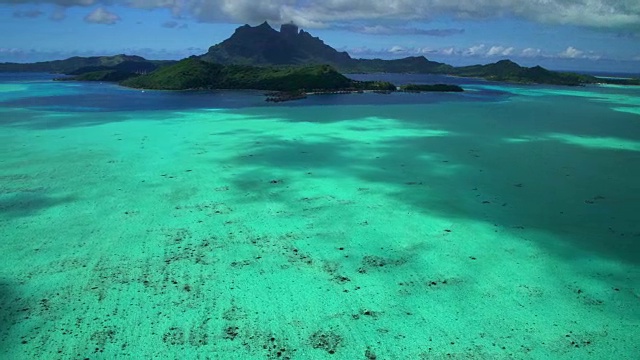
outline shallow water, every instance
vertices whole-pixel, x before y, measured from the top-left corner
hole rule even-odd
[[[469,81],[464,94],[361,94],[311,97],[299,102],[274,105],[255,92],[176,93],[127,90],[113,85],[51,82],[48,75],[1,75],[0,91],[0,254],[0,351],[9,359],[221,358],[364,359],[514,359],[630,358],[640,352],[637,336],[640,319],[640,102],[640,89],[621,87],[531,87]]]

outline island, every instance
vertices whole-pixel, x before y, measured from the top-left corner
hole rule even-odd
[[[588,75],[551,71],[540,66],[524,67],[510,60],[502,60],[491,64],[456,67],[443,63],[432,61],[422,56],[413,56],[400,59],[387,60],[377,59],[355,59],[345,52],[340,52],[326,44],[320,39],[299,28],[294,24],[283,24],[278,32],[266,23],[253,27],[246,25],[237,28],[231,37],[209,48],[208,52],[200,56],[203,60],[224,64],[271,65],[296,65],[329,64],[342,73],[401,73],[434,74],[478,78],[494,81],[528,84],[543,84],[573,86],[601,83],[624,85],[640,85],[640,79],[622,79],[600,78]]]
[[[124,86],[143,89],[174,90],[215,89],[247,89],[271,91],[268,101],[283,101],[303,98],[310,94],[372,91],[386,93],[395,91],[416,92],[430,91],[443,92],[463,92],[461,87],[447,84],[407,85],[399,87],[387,82],[360,82],[347,78],[342,74],[355,73],[405,73],[432,74],[478,78],[494,81],[524,84],[544,84],[570,86],[593,84],[640,85],[640,79],[605,78],[566,72],[555,72],[539,66],[524,67],[510,60],[501,60],[491,64],[457,67],[429,60],[423,56],[417,56],[391,60],[371,59],[355,59],[345,52],[340,52],[293,24],[283,24],[278,32],[265,22],[255,27],[245,25],[240,27],[227,39],[216,45],[210,47],[207,53],[178,61],[148,60],[139,56],[122,54],[113,56],[91,57],[73,57],[68,59],[28,64],[0,63],[0,71],[22,72],[27,71],[58,73],[68,75],[55,79],[65,81],[100,81],[117,82]]]
[[[423,84],[422,85],[418,84],[408,84],[406,85],[400,86],[400,91],[409,92],[462,92],[465,90],[461,87],[456,85],[442,84],[427,85]]]
[[[224,65],[207,62],[194,56],[171,65],[163,66],[147,74],[140,74],[112,72],[102,70],[92,71],[75,76],[62,78],[58,80],[107,81],[115,77],[122,86],[141,89],[164,90],[185,90],[246,89],[271,91],[267,96],[267,101],[277,102],[301,99],[310,94],[347,93],[370,91],[377,92],[388,92],[397,91],[398,87],[392,83],[380,81],[357,81],[348,78],[329,65],[294,66],[272,66]],[[421,91],[454,92],[463,91],[458,86],[435,85],[431,87],[423,87]],[[118,79],[123,75],[125,79]]]
[[[143,89],[174,90],[246,89],[278,91],[321,90],[319,91],[345,89],[353,87],[353,81],[344,76],[328,65],[320,65],[293,67],[260,67],[244,65],[224,65],[206,62],[197,57],[191,57],[169,66],[163,67],[149,74],[132,77],[121,82],[124,86]]]
[[[0,72],[40,72],[75,75],[95,71],[118,71],[134,73],[144,73],[152,71],[161,66],[175,63],[177,61],[165,60],[149,60],[139,56],[134,55],[118,54],[119,55],[107,56],[77,57],[73,57],[62,60],[47,61],[32,63],[0,63]]]

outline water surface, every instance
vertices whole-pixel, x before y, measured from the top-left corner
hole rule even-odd
[[[513,85],[458,79],[467,92],[460,94],[363,94],[318,96],[285,104],[267,104],[261,92],[168,92],[131,90],[109,84],[52,82],[50,75],[0,74],[0,254],[0,351],[10,359],[210,358],[377,359],[536,359],[629,358],[640,352],[637,336],[640,319],[640,187],[640,89],[619,86],[575,88]],[[434,81],[413,76],[410,82]]]

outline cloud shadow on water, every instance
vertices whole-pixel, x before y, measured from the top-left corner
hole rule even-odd
[[[9,342],[13,338],[12,333],[13,329],[19,318],[21,313],[15,307],[15,302],[18,297],[15,292],[14,285],[10,282],[4,280],[0,280],[0,353],[9,353],[10,348],[20,345]]]
[[[459,221],[470,220],[494,224],[505,231],[550,234],[554,236],[528,236],[541,247],[558,256],[571,258],[584,253],[635,264],[640,261],[636,255],[640,250],[640,229],[635,218],[640,211],[640,197],[630,192],[637,184],[639,174],[629,173],[630,169],[639,168],[637,151],[601,147],[587,147],[550,136],[543,141],[510,142],[505,140],[515,136],[524,137],[541,134],[546,130],[527,125],[519,128],[507,126],[488,133],[482,131],[482,124],[471,124],[467,128],[460,122],[447,123],[437,119],[421,124],[410,119],[404,124],[410,127],[441,128],[444,136],[381,136],[378,142],[367,144],[351,139],[326,136],[324,140],[299,138],[295,141],[283,141],[278,135],[263,135],[259,145],[236,159],[239,165],[252,168],[245,176],[260,174],[260,181],[244,183],[241,176],[236,178],[236,186],[248,191],[261,192],[269,187],[268,176],[281,178],[286,184],[288,176],[299,179],[300,174],[322,172],[361,180],[366,183],[382,185],[389,190],[387,195],[423,213]],[[569,132],[593,133],[599,130],[589,128],[589,124],[595,124],[595,119],[587,119],[587,127],[558,124],[557,128]],[[305,183],[292,184],[287,194],[292,200],[304,196],[292,189],[305,189]],[[619,129],[599,132],[621,136]]]
[[[52,208],[68,203],[74,202],[77,199],[73,196],[51,196],[46,194],[32,193],[19,193],[6,195],[0,197],[0,216],[12,218],[23,217],[27,217]]]

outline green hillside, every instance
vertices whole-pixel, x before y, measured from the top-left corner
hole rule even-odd
[[[228,66],[206,62],[195,57],[182,60],[174,65],[161,68],[149,74],[136,77],[125,80],[121,84],[125,86],[136,88],[171,90],[200,89],[248,89],[281,91],[312,90],[327,90],[346,89],[352,87],[353,81],[347,78],[328,65],[320,65],[301,67],[258,67],[239,65],[232,65]]]
[[[502,60],[495,63],[484,65],[478,65],[454,68],[449,73],[459,76],[484,78],[488,80],[521,83],[532,83],[574,86],[591,83],[596,83],[597,79],[591,76],[571,73],[563,73],[551,71],[538,66],[529,68],[521,66],[509,60]]]
[[[138,56],[120,54],[113,56],[81,57],[72,57],[67,59],[32,63],[0,63],[0,72],[43,72],[69,74],[83,72],[106,70],[109,68],[118,67],[114,70],[133,72],[141,72],[152,71],[163,65],[173,63],[173,61],[154,61]]]

